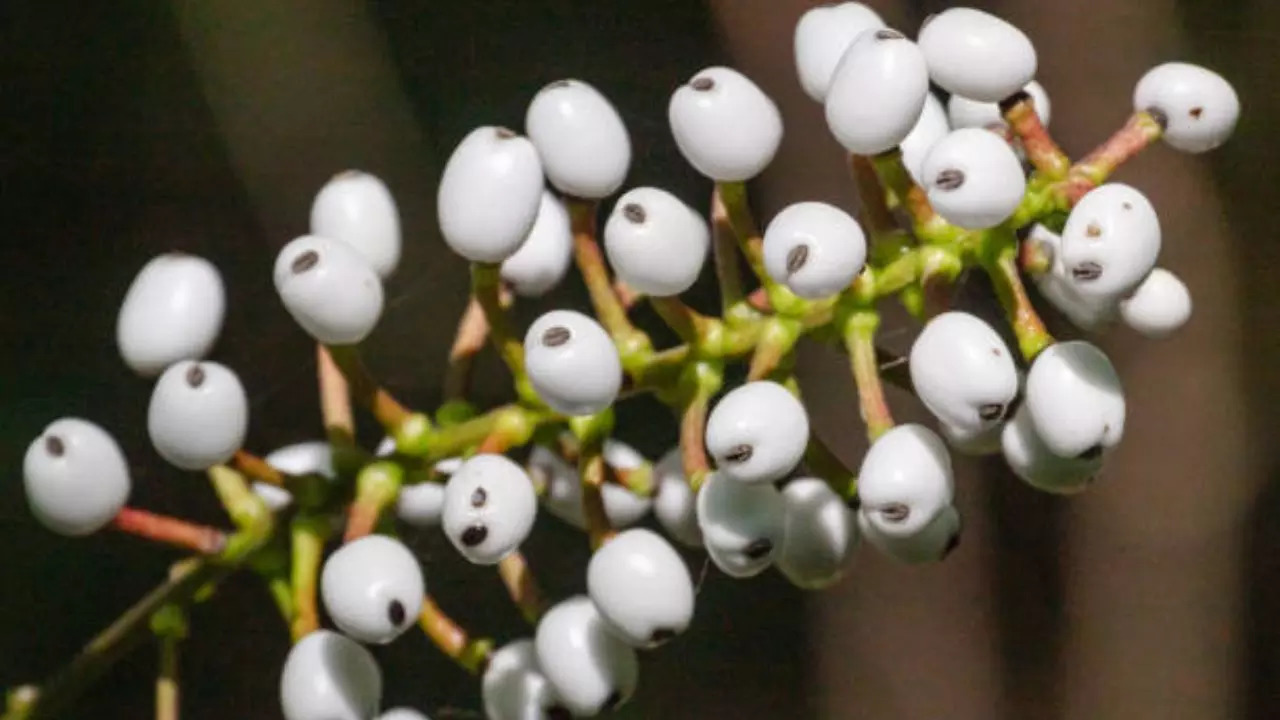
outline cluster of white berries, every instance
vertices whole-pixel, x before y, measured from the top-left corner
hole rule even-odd
[[[756,378],[706,402],[704,431],[652,462],[618,438],[602,439],[601,457],[614,476],[646,475],[650,490],[612,482],[588,489],[586,473],[556,450],[579,440],[571,434],[511,456],[474,448],[413,470],[388,509],[403,526],[438,529],[462,557],[477,565],[499,565],[521,550],[541,509],[593,534],[601,509],[608,526],[585,569],[581,591],[544,612],[530,637],[507,642],[480,662],[483,709],[491,720],[590,717],[625,703],[638,687],[639,657],[685,632],[695,616],[696,583],[678,546],[705,554],[725,576],[748,579],[774,567],[797,587],[820,590],[840,580],[861,542],[905,564],[937,562],[957,547],[960,536],[951,454],[1002,454],[1015,474],[1037,489],[1067,495],[1087,488],[1124,435],[1126,404],[1119,376],[1102,349],[1083,339],[1010,349],[1001,332],[976,315],[953,309],[930,316],[906,357],[911,387],[937,425],[901,424],[875,430],[851,491],[807,461],[815,445],[807,411],[791,385]],[[795,63],[802,88],[823,107],[833,137],[853,156],[899,157],[933,212],[967,238],[1007,229],[1033,186],[1024,162],[1035,157],[1004,119],[1010,104],[1029,98],[1041,126],[1049,124],[1050,99],[1036,79],[1037,56],[1029,37],[985,11],[956,7],[930,17],[912,40],[859,2],[845,2],[804,12],[795,29]],[[619,113],[600,90],[571,78],[543,86],[527,107],[523,132],[490,124],[466,133],[446,162],[437,192],[438,222],[446,246],[524,297],[543,296],[564,279],[585,229],[576,222],[621,190],[602,225],[603,255],[616,278],[645,297],[672,298],[689,290],[703,272],[713,237],[707,217],[662,187],[624,188],[632,159],[631,139]],[[210,359],[227,305],[222,278],[209,260],[174,252],[155,258],[139,271],[120,308],[116,341],[125,364],[154,383],[146,423],[155,453],[182,471],[203,471],[234,461],[246,441],[250,401],[235,371]],[[420,560],[392,533],[351,538],[322,562],[317,595],[335,630],[317,629],[296,642],[280,674],[280,700],[286,720],[427,720],[408,707],[382,711],[382,671],[366,646],[392,643],[431,610]],[[1147,337],[1169,336],[1191,317],[1190,293],[1178,277],[1157,265],[1163,237],[1155,206],[1140,190],[1104,181],[1026,229],[1020,247],[1042,265],[1027,269],[1043,297],[1083,331],[1099,332],[1117,319]],[[384,286],[401,258],[401,223],[396,203],[382,179],[350,170],[331,178],[313,198],[309,232],[282,247],[271,272],[282,305],[306,334],[331,349],[357,345],[373,333],[384,309]],[[675,145],[694,169],[717,184],[740,184],[761,174],[776,154],[784,131],[779,108],[751,78],[717,65],[695,73],[672,92],[667,117]],[[125,507],[132,485],[126,455],[108,432],[85,418],[62,418],[47,426],[23,459],[25,492],[34,517],[54,532],[81,537],[107,526]],[[566,422],[604,413],[620,398],[627,377],[619,339],[595,318],[571,309],[552,309],[531,322],[522,340],[523,373],[543,410]],[[813,303],[846,298],[870,263],[875,236],[843,209],[821,202],[796,202],[771,217],[759,241],[759,277]],[[1132,100],[1172,148],[1197,154],[1220,146],[1236,126],[1240,101],[1224,78],[1197,66],[1169,62],[1145,74]],[[342,484],[329,442],[287,445],[265,456],[265,464],[283,474]],[[285,488],[257,481],[252,489],[271,512],[289,512],[296,500]],[[413,459],[390,426],[374,461],[398,464]],[[651,511],[661,532],[642,526]]]

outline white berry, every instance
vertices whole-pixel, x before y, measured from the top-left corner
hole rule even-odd
[[[511,642],[496,650],[490,658],[482,678],[481,691],[485,715],[490,720],[557,720],[568,717],[567,710],[559,705],[560,700],[539,667],[534,641],[526,638]]]
[[[344,242],[316,236],[303,236],[287,244],[277,256],[273,274],[275,287],[289,313],[304,330],[320,343],[335,345],[356,344],[365,339],[375,327],[383,311],[384,293],[380,277],[359,252]]]
[[[702,535],[698,525],[694,494],[683,472],[681,453],[678,445],[662,457],[654,466],[654,476],[657,481],[653,503],[653,512],[659,523],[669,536],[688,547],[703,547]]]
[[[229,368],[214,362],[183,361],[173,365],[161,375],[154,386],[148,410],[147,426],[150,439],[157,452],[168,462],[184,470],[204,470],[228,460],[242,447],[248,424],[248,398],[238,376]]]
[[[310,441],[283,446],[266,455],[263,459],[268,465],[280,472],[296,476],[319,475],[332,480],[337,478],[333,467],[331,445],[326,441]],[[250,487],[273,512],[278,512],[292,504],[293,498],[290,492],[284,488],[255,480]]]
[[[796,586],[807,589],[820,589],[833,585],[842,577],[851,553],[857,546],[859,538],[853,514],[840,496],[835,493],[825,481],[815,478],[796,478],[782,489],[785,516],[783,542],[776,558],[777,568]]]
[[[931,80],[950,93],[985,102],[998,102],[1015,93],[1035,76],[1037,65],[1036,51],[1028,37],[1019,29],[1001,18],[976,9],[959,7],[949,9],[928,18],[921,29],[918,40],[927,62]]]
[[[913,388],[924,405],[941,421],[957,429],[975,433],[999,423],[1020,388],[1017,367],[1004,341],[992,327],[975,315],[952,310],[936,316],[927,323],[913,344],[909,357],[909,367]]]
[[[414,709],[405,707],[399,707],[388,710],[377,716],[376,720],[431,720],[428,716]]]
[[[797,23],[794,36],[794,48],[795,62],[801,86],[812,99],[820,103],[824,101],[836,68],[845,51],[863,31],[885,28],[885,23],[874,10],[859,2],[844,2],[837,4],[814,7],[806,11]]]
[[[668,109],[668,118],[675,141],[681,153],[697,171],[713,180],[724,182],[741,182],[755,177],[771,162],[781,141],[783,129],[781,115],[775,103],[753,82],[738,71],[725,67],[709,67],[699,72],[672,94]]]
[[[809,201],[792,204],[776,215],[766,228],[763,240],[763,256],[766,270],[774,281],[784,284],[801,298],[818,299],[836,294],[848,288],[864,266],[868,249],[865,234],[855,219],[844,211],[826,203]]]
[[[216,341],[223,323],[226,302],[224,284],[216,267],[202,257],[175,252],[158,256],[147,262],[135,277],[126,293],[117,317],[116,338],[119,353],[128,367],[143,377],[154,377],[175,362],[187,359],[200,359],[208,353]]]
[[[1085,194],[1071,212],[1061,235],[1060,250],[1063,264],[1073,286],[1081,296],[1114,301],[1135,289],[1154,267],[1161,248],[1162,236],[1159,219],[1154,208],[1144,194],[1131,186],[1119,183],[1106,183]]]
[[[945,444],[935,433],[921,425],[906,424],[894,427],[876,440],[865,454],[858,477],[859,512],[880,534],[898,537],[909,537],[922,532],[953,499],[954,489],[951,462]]]
[[[388,644],[415,623],[422,604],[425,585],[420,565],[410,550],[399,541],[383,535],[369,535],[347,543],[333,553],[324,563],[320,581],[320,593],[325,609],[337,627],[345,634],[364,643],[375,644]]]
[[[952,95],[948,101],[947,110],[948,120],[953,128],[984,128],[1003,127],[1007,125],[1005,121],[998,102],[987,102],[975,100],[959,95]],[[1048,95],[1039,82],[1031,81],[1021,89],[1031,97],[1036,114],[1042,126],[1048,127],[1051,115],[1051,107]]]
[[[1025,403],[1038,434],[1053,453],[1063,457],[1093,456],[1110,449],[1119,443],[1123,434],[1125,418],[1125,402],[1119,377],[1109,360],[1096,346],[1084,341],[1058,342],[1043,350],[1031,365],[1026,382]]]
[[[444,506],[445,486],[439,482],[425,481],[401,486],[395,510],[398,519],[408,525],[420,528],[434,527],[440,525]]]
[[[517,251],[502,262],[500,272],[502,279],[509,284],[517,295],[528,297],[542,296],[560,283],[565,275],[572,259],[572,237],[569,213],[564,202],[551,191],[543,191],[536,219],[527,236]]]
[[[1120,315],[1129,327],[1150,338],[1163,338],[1180,329],[1190,318],[1192,311],[1192,300],[1188,289],[1184,282],[1173,273],[1162,268],[1154,268],[1130,296],[1120,301],[1119,306]]]
[[[447,162],[438,187],[437,204],[438,220],[444,240],[454,252],[472,262],[498,263],[517,252],[536,220],[544,187],[543,171],[536,149],[531,141],[505,128],[484,126],[471,131],[457,146]]]
[[[709,475],[697,495],[696,504],[697,519],[709,557],[718,568],[731,577],[745,578],[760,574],[771,565],[784,538],[785,528],[785,509],[780,492],[770,483],[742,483],[717,472]]]
[[[450,477],[445,487],[442,521],[444,532],[458,551],[473,564],[494,565],[522,544],[531,531],[537,510],[537,499],[530,479],[521,467],[502,455],[480,454],[467,459]]]
[[[1166,126],[1162,138],[1171,146],[1183,152],[1198,153],[1209,151],[1223,144],[1233,132],[1239,118],[1240,104],[1237,93],[1228,81],[1220,75],[1200,66],[1178,62],[1170,62],[1152,68],[1140,80],[1134,89],[1133,102],[1135,111],[1154,111]]]
[[[548,511],[557,518],[578,528],[586,528],[586,522],[582,497],[582,484],[577,470],[545,446],[538,445],[533,447],[527,461],[530,473],[538,476],[545,486],[542,502]],[[647,514],[652,504],[651,500],[636,494],[615,483],[607,482],[600,488],[606,516],[613,528],[623,528],[635,524]]]
[[[996,226],[1012,215],[1021,202],[1026,188],[1026,181],[1022,165],[1013,149],[1001,137],[984,129],[964,128],[953,131],[936,143],[925,157],[922,167],[924,186],[931,205],[946,220],[963,228],[978,230]]]
[[[24,490],[30,510],[40,523],[54,532],[69,536],[83,536],[95,532],[111,521],[125,504],[132,487],[128,463],[120,447],[111,435],[95,423],[80,418],[62,418],[48,425],[26,450],[23,463]]]
[[[589,597],[578,594],[549,609],[537,624],[535,643],[538,665],[565,707],[575,715],[587,717],[619,707],[629,699],[636,689],[639,669],[636,651],[620,639],[612,635]]]
[[[836,68],[824,105],[827,124],[839,143],[852,154],[873,155],[887,151],[899,145],[910,133],[920,116],[929,93],[929,80],[925,60],[918,47],[898,31],[886,29],[864,31],[847,50]]]
[[[1025,404],[1003,428],[1000,448],[1008,465],[1017,476],[1035,488],[1055,494],[1075,494],[1087,488],[1102,467],[1103,457],[1099,454],[1082,457],[1063,457],[1050,450],[1038,433]]]
[[[614,106],[596,88],[580,80],[561,80],[547,85],[537,93],[527,110],[525,121],[526,133],[537,150],[546,176],[550,183],[566,195],[596,200],[612,194],[623,184],[630,164],[631,146],[626,127]]]
[[[605,225],[603,233],[606,255],[617,276],[638,292],[657,297],[675,296],[685,291],[697,280],[706,259],[710,242],[710,233],[707,221],[690,207],[669,192],[654,187],[643,187],[630,190],[618,199]]]
[[[1039,243],[1041,252],[1046,252],[1051,256],[1050,267],[1047,272],[1033,276],[1037,288],[1042,296],[1076,326],[1087,331],[1102,331],[1115,319],[1116,309],[1115,303],[1111,297],[1087,297],[1078,292],[1070,272],[1063,261],[1061,250],[1061,237],[1040,224],[1035,224],[1024,243]]]
[[[524,342],[526,372],[533,387],[540,398],[556,411],[571,416],[590,415],[601,411],[613,403],[621,387],[622,369],[617,350],[607,332],[591,317],[572,310],[554,310],[540,316],[528,329]]]
[[[959,513],[953,506],[948,505],[941,510],[930,523],[913,535],[901,536],[886,533],[863,513],[857,513],[858,525],[863,538],[883,553],[900,562],[911,564],[919,564],[940,561],[949,555],[959,544],[962,525]]]
[[[313,200],[310,218],[310,234],[326,237],[347,243],[360,252],[379,276],[383,278],[389,277],[397,267],[401,253],[401,232],[399,211],[389,190],[380,178],[367,172],[352,170],[337,174],[325,184]]]
[[[962,454],[972,456],[983,456],[999,453],[1001,449],[1001,436],[1007,420],[976,429],[962,429],[951,426],[943,422],[939,423],[938,431],[951,448]]]
[[[587,567],[587,590],[602,618],[613,633],[635,648],[653,648],[684,632],[692,621],[695,593],[692,578],[684,561],[671,545],[659,535],[648,529],[635,528],[621,532],[595,551]]]
[[[951,128],[941,102],[930,92],[915,125],[899,145],[903,163],[914,181],[923,186],[923,164],[928,152],[935,144],[949,133]]]
[[[720,473],[738,481],[752,483],[768,483],[782,478],[800,462],[809,440],[809,425],[807,413],[799,399],[780,384],[770,381],[755,381],[744,384],[724,395],[711,411],[706,425],[705,440],[707,452],[714,460]]]
[[[311,632],[296,643],[289,652],[282,670],[280,682],[280,701],[285,720],[368,720],[377,714],[382,692],[382,676],[376,661],[368,650],[356,642],[336,632],[322,629]]]

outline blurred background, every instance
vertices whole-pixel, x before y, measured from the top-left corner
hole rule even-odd
[[[259,451],[320,436],[311,345],[278,304],[268,273],[277,250],[306,229],[311,198],[330,175],[353,166],[382,176],[400,201],[406,256],[388,288],[388,312],[368,349],[368,364],[398,394],[422,408],[436,403],[453,326],[465,302],[465,265],[445,250],[435,231],[434,188],[444,158],[472,126],[521,124],[526,103],[547,81],[578,76],[612,97],[633,134],[635,154],[629,185],[658,184],[705,209],[710,187],[679,158],[665,121],[668,94],[703,66],[729,63],[750,75],[781,105],[788,133],[777,159],[753,187],[761,221],[791,201],[817,199],[855,208],[840,151],[795,79],[790,33],[808,3],[797,0],[490,1],[354,0],[10,2],[0,7],[0,268],[0,546],[7,548],[0,602],[0,687],[40,680],[65,662],[88,638],[162,577],[175,555],[113,534],[76,542],[51,536],[28,519],[21,491],[21,453],[46,423],[67,413],[92,418],[116,432],[134,465],[135,505],[223,524],[204,479],[167,469],[145,440],[144,421],[149,385],[126,372],[114,349],[115,310],[132,276],[150,256],[173,248],[201,254],[219,265],[230,291],[226,330],[213,358],[237,368],[253,398],[250,447]],[[1072,155],[1082,154],[1124,122],[1135,80],[1151,65],[1176,58],[1217,68],[1236,84],[1245,110],[1234,140],[1205,158],[1154,147],[1120,174],[1149,193],[1166,229],[1163,260],[1192,288],[1197,314],[1177,337],[1145,342],[1119,329],[1099,340],[1117,364],[1130,399],[1126,439],[1095,488],[1075,500],[1038,495],[993,461],[959,460],[958,499],[966,530],[962,546],[941,565],[905,569],[864,550],[841,586],[821,594],[801,594],[770,573],[746,583],[707,573],[693,631],[643,661],[639,694],[620,717],[867,718],[1280,718],[1280,447],[1269,434],[1280,420],[1280,263],[1271,218],[1279,174],[1274,137],[1280,6],[1268,0],[1012,0],[974,3],[1024,27],[1040,51],[1040,79],[1053,98],[1053,133]],[[259,581],[243,574],[192,613],[193,638],[184,646],[184,718],[279,718],[276,683],[288,636]],[[478,717],[477,685],[412,633],[378,654],[387,677],[386,705],[413,704],[438,717]],[[462,564],[438,536],[413,537],[440,603],[474,630],[508,640],[526,633],[492,573]],[[866,449],[844,361],[806,345],[800,361],[818,432],[851,463]],[[82,700],[72,718],[148,717],[155,655],[144,645]],[[543,518],[527,551],[547,589],[557,597],[581,591],[582,535]],[[621,410],[621,436],[655,457],[675,441],[675,429],[661,408],[638,400]],[[943,2],[869,0],[891,24],[910,33]],[[490,358],[482,363],[476,401],[491,405],[507,397],[503,370]],[[964,301],[981,313],[996,307],[976,279]],[[585,294],[572,283],[545,304],[585,306]],[[909,397],[892,396],[899,418],[923,418]],[[887,337],[905,348],[913,330],[896,320]],[[690,300],[714,304],[714,289],[704,284]]]

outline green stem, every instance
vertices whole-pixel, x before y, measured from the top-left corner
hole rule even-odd
[[[599,548],[615,534],[604,508],[602,490],[605,481],[606,471],[602,450],[604,441],[611,430],[613,417],[610,410],[595,415],[570,418],[569,425],[579,445],[578,467],[582,486],[582,502],[588,536],[593,549]]]
[[[521,397],[532,392],[524,368],[524,355],[523,342],[515,333],[510,316],[502,301],[500,264],[492,263],[473,263],[471,267],[471,282],[473,299],[479,303],[488,327],[488,336],[514,378],[517,391]]]
[[[1013,330],[1023,357],[1030,362],[1046,347],[1054,342],[1031,302],[1018,270],[1018,244],[1016,236],[1006,227],[992,229],[987,235],[981,255],[983,267],[990,277],[996,294],[1005,312],[1006,317]]]
[[[852,310],[844,321],[844,342],[850,357],[853,375],[858,394],[861,414],[867,429],[868,440],[873,443],[895,425],[882,386],[874,338],[880,323],[879,313],[872,309],[865,308]]]
[[[724,204],[729,224],[749,265],[764,289],[775,313],[796,317],[802,315],[808,307],[808,303],[793,294],[785,285],[775,282],[765,269],[763,257],[763,241],[761,232],[751,211],[745,185],[741,182],[719,182],[717,190]]]
[[[736,235],[728,216],[728,212],[721,196],[720,188],[717,184],[713,189],[711,203],[711,216],[712,250],[715,272],[720,292],[722,313],[726,320],[741,319],[752,316],[756,313],[746,304],[739,264]]]
[[[629,367],[652,350],[652,345],[646,334],[636,328],[629,319],[626,309],[616,293],[596,237],[596,202],[571,198],[568,203],[574,242],[574,254],[575,262],[586,285],[596,317],[613,339],[623,361],[624,369]]]
[[[295,643],[319,627],[319,613],[317,597],[319,572],[323,557],[324,545],[330,529],[328,519],[322,516],[298,515],[290,525],[291,547],[291,603],[293,612],[290,624],[291,638]]]

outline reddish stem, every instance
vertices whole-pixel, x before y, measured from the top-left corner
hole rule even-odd
[[[516,550],[504,557],[499,563],[498,569],[500,577],[511,599],[526,621],[531,625],[536,625],[546,607],[546,603],[526,558],[520,551]]]
[[[401,404],[372,377],[360,358],[357,347],[353,345],[331,346],[328,349],[334,363],[341,371],[350,387],[352,396],[372,413],[379,423],[390,432],[394,432],[412,413]]]
[[[196,524],[187,521],[134,508],[123,507],[111,522],[111,527],[119,531],[166,545],[207,555],[216,554],[224,548],[227,542],[227,533],[215,528]]]
[[[1035,109],[1032,97],[1023,90],[1008,98],[1000,104],[1001,111],[1013,134],[1020,140],[1027,158],[1037,170],[1049,178],[1055,180],[1064,177],[1070,168],[1070,159],[1048,132]]]
[[[1166,119],[1157,112],[1139,111],[1130,116],[1126,124],[1087,156],[1072,166],[1066,180],[1059,187],[1059,191],[1069,207],[1073,207],[1083,195],[1104,182],[1121,165],[1155,142],[1163,135]]]

